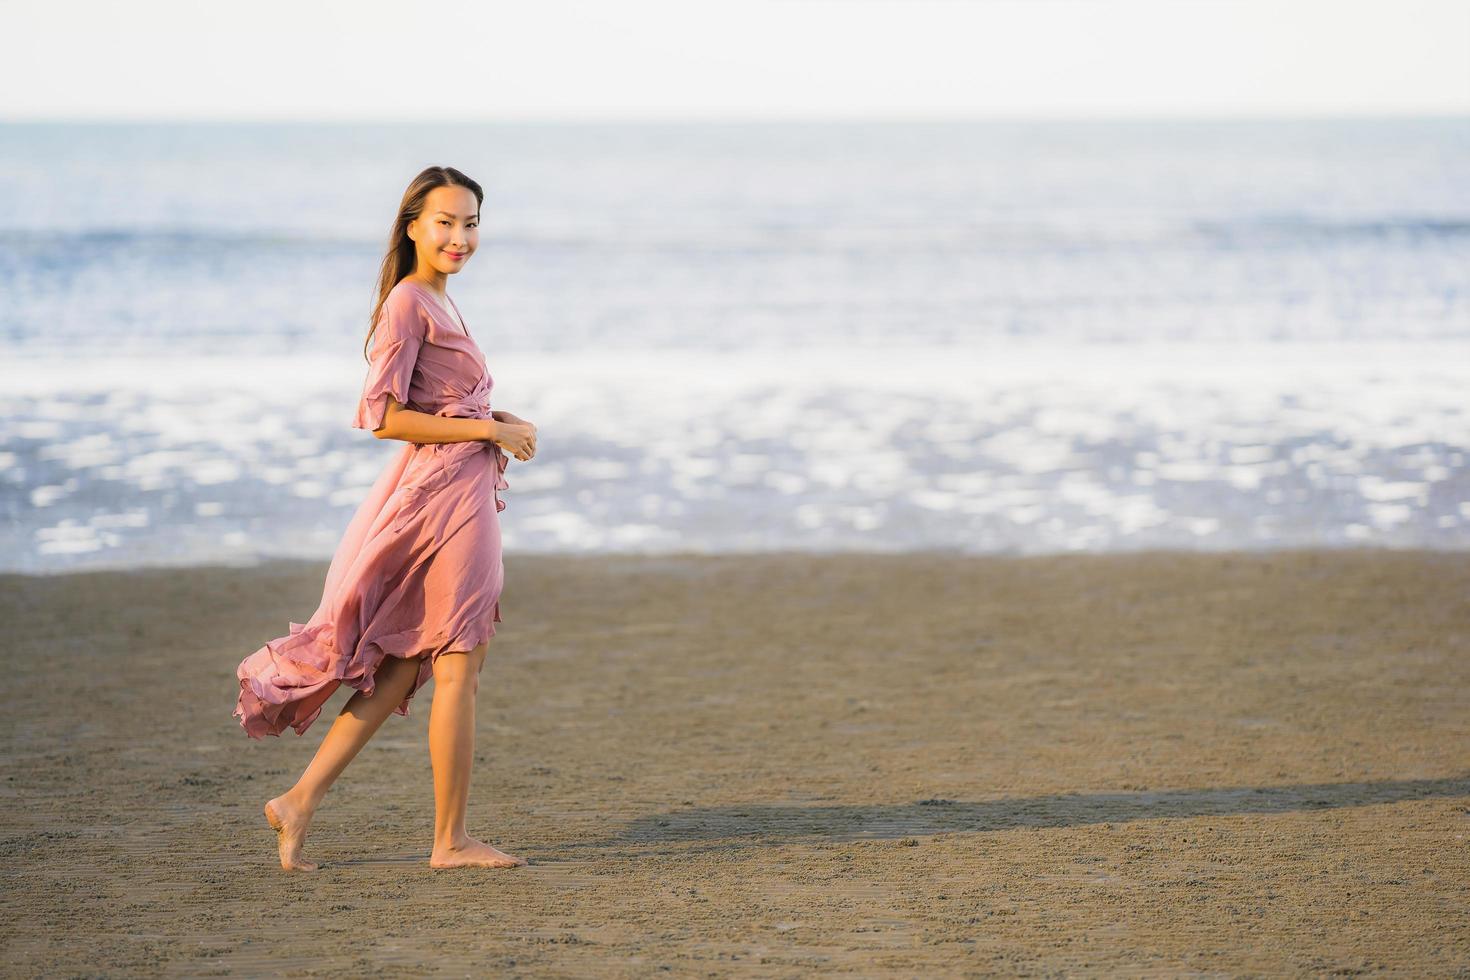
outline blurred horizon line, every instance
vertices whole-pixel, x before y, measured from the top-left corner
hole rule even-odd
[[[890,115],[828,114],[790,115],[713,115],[605,114],[501,116],[466,118],[460,116],[416,117],[335,115],[331,116],[153,116],[0,116],[0,125],[210,125],[349,126],[353,125],[438,126],[454,123],[479,126],[594,125],[725,125],[822,124],[919,125],[941,123],[1216,123],[1325,122],[1470,121],[1470,106],[1454,111],[1352,112],[1295,111],[1275,113],[1241,112],[1038,114],[1034,113],[1014,114],[947,113]]]

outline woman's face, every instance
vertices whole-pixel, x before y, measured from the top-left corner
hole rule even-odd
[[[469,189],[458,186],[443,186],[432,189],[426,196],[423,211],[407,226],[407,233],[416,246],[419,270],[432,269],[447,275],[460,271],[478,246],[478,215],[476,198]]]

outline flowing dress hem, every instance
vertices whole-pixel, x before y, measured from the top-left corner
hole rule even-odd
[[[493,601],[490,618],[430,647],[419,646],[417,640],[393,643],[395,639],[420,636],[420,630],[410,630],[365,643],[379,654],[358,661],[359,669],[352,670],[352,663],[335,655],[330,624],[309,627],[292,623],[290,636],[272,641],[242,662],[236,672],[241,688],[233,715],[251,739],[281,735],[288,726],[301,736],[320,715],[323,705],[342,683],[369,697],[375,689],[375,674],[386,656],[423,660],[412,686],[393,713],[409,716],[409,704],[420,687],[432,676],[434,663],[445,652],[470,651],[496,635],[495,623],[502,622],[499,597]],[[275,649],[301,637],[292,647],[306,646],[307,650],[294,656],[288,651]],[[348,670],[339,676],[321,668],[331,664],[344,665]]]

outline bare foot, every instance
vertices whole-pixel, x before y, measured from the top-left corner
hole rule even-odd
[[[435,845],[429,863],[432,868],[479,867],[509,867],[526,866],[527,860],[504,853],[482,841],[466,836],[452,846]]]
[[[277,834],[279,856],[283,869],[290,871],[312,871],[318,869],[318,864],[304,859],[301,854],[310,820],[311,814],[292,806],[285,795],[267,801],[264,807],[265,818]]]

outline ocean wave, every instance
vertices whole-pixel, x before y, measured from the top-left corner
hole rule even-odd
[[[480,251],[503,252],[521,249],[582,251],[603,249],[671,252],[910,251],[1029,249],[1033,250],[1149,244],[1154,245],[1285,243],[1317,244],[1364,239],[1403,240],[1470,238],[1470,217],[1390,216],[1341,219],[1313,216],[1163,219],[1147,216],[1079,214],[1048,219],[898,222],[774,222],[656,226],[546,224],[545,229],[486,229],[480,237]],[[381,240],[367,237],[326,236],[300,232],[223,230],[210,228],[102,228],[70,233],[0,228],[0,248],[12,251],[12,264],[22,251],[32,253],[138,249],[148,252],[226,250],[290,251],[332,249],[355,252],[379,248]]]

